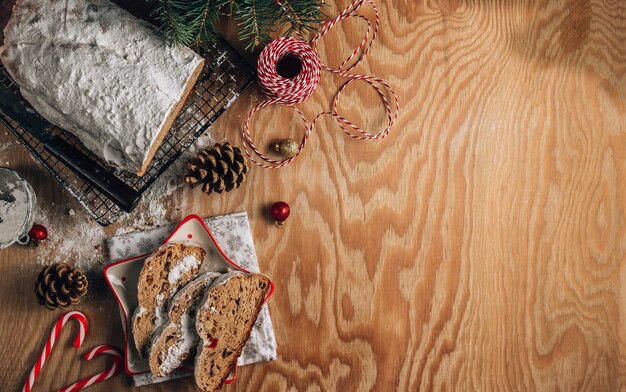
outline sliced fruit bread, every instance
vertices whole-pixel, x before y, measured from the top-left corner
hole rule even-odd
[[[182,288],[174,297],[171,302],[168,313],[169,321],[158,328],[153,337],[149,358],[150,371],[157,377],[164,377],[168,375],[174,370],[180,367],[186,359],[192,357],[195,353],[199,339],[197,335],[195,326],[197,309],[207,290],[214,280],[223,274],[208,272],[201,275]]]
[[[136,348],[142,356],[148,352],[151,338],[156,328],[165,322],[166,317],[165,313],[171,298],[184,286],[196,276],[205,256],[205,250],[201,247],[184,244],[166,244],[159,248],[149,257],[145,261],[139,276],[138,289],[138,299],[139,305],[133,316],[132,329]]]
[[[207,292],[197,312],[196,329],[201,341],[198,348],[194,371],[196,383],[203,391],[213,391],[220,388],[223,381],[236,363],[251,332],[271,284],[269,278],[263,275],[246,273],[235,271],[226,274],[215,280]]]

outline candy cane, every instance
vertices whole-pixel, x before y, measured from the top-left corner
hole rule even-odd
[[[73,343],[74,347],[77,348],[81,346],[84,340],[88,327],[88,323],[86,318],[83,313],[76,311],[70,311],[61,316],[56,323],[48,339],[44,348],[32,369],[27,380],[22,389],[22,392],[30,392],[33,385],[43,366],[48,358],[53,347],[62,329],[68,321],[75,319],[79,322],[79,331]]]
[[[90,360],[102,354],[107,354],[113,356],[113,366],[108,370],[84,379],[61,389],[57,392],[76,392],[95,384],[108,379],[119,373],[122,363],[122,355],[119,350],[113,347],[105,345],[102,345],[95,347],[83,356],[83,359]]]

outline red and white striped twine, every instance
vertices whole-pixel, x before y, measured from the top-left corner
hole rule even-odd
[[[30,392],[35,381],[50,355],[51,351],[59,336],[63,328],[70,320],[74,319],[78,322],[79,330],[74,340],[73,345],[76,349],[81,346],[85,338],[88,328],[88,323],[84,314],[77,311],[71,311],[62,315],[57,321],[51,332],[44,348],[30,372],[28,377],[22,389],[22,392]],[[100,354],[106,353],[114,356],[114,366],[109,370],[78,382],[60,390],[64,392],[75,391],[82,389],[111,377],[119,372],[122,363],[120,351],[110,346],[97,346],[88,352],[83,358],[89,360]]]
[[[310,42],[306,43],[298,33],[298,38],[279,38],[273,41],[261,52],[258,62],[258,77],[262,88],[268,99],[254,107],[247,118],[242,129],[243,147],[250,160],[260,167],[273,169],[282,167],[292,162],[302,151],[318,119],[324,115],[330,115],[334,117],[344,132],[352,138],[363,140],[380,140],[387,136],[398,117],[399,103],[396,94],[384,80],[373,76],[353,74],[348,73],[361,62],[369,52],[378,33],[379,25],[379,11],[372,0],[353,0],[339,15],[323,24],[319,31]],[[250,121],[256,112],[272,104],[280,104],[293,108],[301,117],[305,126],[304,136],[295,155],[291,158],[276,160],[267,156],[260,151],[253,141],[250,130]],[[362,129],[338,113],[338,103],[343,91],[354,81],[362,81],[370,85],[380,97],[387,113],[387,127],[375,134]],[[357,49],[352,53],[335,69],[328,67],[321,62],[315,50],[317,42],[339,22],[352,17],[364,20],[367,25],[367,30]],[[319,84],[321,69],[337,74],[348,79],[339,89],[333,101],[332,111],[319,113],[310,124],[302,111],[294,106],[308,99]],[[278,62],[288,56],[296,57],[303,64],[300,73],[292,78],[286,78],[278,74],[276,67]],[[375,16],[374,26],[366,16],[356,13],[366,2],[372,6]],[[288,11],[279,0],[275,0],[285,11],[288,16]],[[388,95],[393,98],[393,104],[389,103]],[[264,161],[259,163],[255,156]]]
[[[320,80],[320,61],[318,56],[308,43],[299,39],[282,37],[272,41],[269,45],[264,48],[258,60],[258,79],[265,93],[269,99],[285,105],[294,105],[303,102],[313,93]],[[284,78],[278,74],[276,67],[279,60],[288,55],[297,57],[302,65],[301,71],[295,78]]]

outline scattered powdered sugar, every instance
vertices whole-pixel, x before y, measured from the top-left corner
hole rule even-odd
[[[68,262],[73,263],[85,272],[89,271],[103,263],[105,257],[104,242],[107,237],[104,228],[86,216],[86,212],[82,211],[73,217],[59,216],[58,212],[49,212],[53,205],[46,205],[39,208],[34,222],[44,225],[48,230],[48,240],[44,241],[37,248],[37,264],[46,265],[62,262]]]
[[[10,148],[14,145],[14,142],[10,141],[2,144],[0,144],[0,152],[2,152]]]
[[[225,50],[215,61],[215,65],[213,66],[217,67],[221,66],[225,61],[226,59],[227,53]]]
[[[41,265],[48,265],[61,262],[68,262],[77,266],[85,272],[98,272],[107,262],[108,256],[105,244],[107,238],[113,235],[119,235],[165,225],[173,223],[168,219],[178,211],[186,208],[185,202],[188,198],[183,193],[186,189],[182,178],[185,164],[203,148],[213,145],[214,141],[209,133],[205,133],[194,143],[164,172],[143,196],[139,204],[132,213],[123,215],[113,226],[117,229],[103,227],[89,217],[83,208],[72,208],[66,207],[62,209],[50,202],[48,195],[35,188],[39,201],[34,222],[44,225],[48,230],[48,239],[34,249],[36,261]],[[183,211],[176,215],[185,215]],[[177,198],[177,201],[172,202],[172,198]]]
[[[180,199],[178,203],[172,203],[165,200],[173,196],[175,192],[183,192],[185,183],[183,179],[186,163],[193,158],[203,149],[216,144],[210,133],[206,132],[199,137],[155,182],[148,191],[143,196],[139,204],[133,212],[122,217],[116,225],[119,226],[114,234],[116,236],[150,228],[166,225],[172,223],[167,218],[167,214],[186,208],[186,199],[185,195],[180,194]]]
[[[173,285],[180,280],[182,276],[193,268],[200,264],[201,261],[196,258],[194,255],[189,255],[184,257],[182,261],[174,266],[170,271],[168,275],[168,282]]]

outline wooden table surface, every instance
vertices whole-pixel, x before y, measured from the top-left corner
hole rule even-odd
[[[302,156],[292,165],[276,172],[254,168],[241,190],[211,197],[184,188],[169,196],[167,218],[173,223],[191,212],[206,216],[244,210],[249,213],[261,269],[274,279],[278,288],[269,305],[279,349],[276,362],[241,367],[237,383],[222,390],[279,391],[554,390],[626,391],[626,71],[626,4],[619,1],[560,1],[530,5],[526,2],[378,0],[382,24],[380,37],[360,72],[382,76],[396,88],[403,110],[393,134],[381,142],[359,142],[347,138],[330,118],[320,123]],[[18,390],[60,311],[50,312],[38,306],[31,288],[41,265],[36,263],[38,248],[13,247],[0,252],[0,390]],[[64,209],[81,207],[18,145],[0,153],[0,162],[23,173],[34,185],[41,204],[54,219],[71,222]],[[102,368],[105,360],[79,363],[69,344],[72,327],[65,332],[34,390],[53,390]],[[85,312],[93,327],[84,347],[106,342],[123,344],[117,307],[111,295],[89,298],[76,308]],[[371,129],[382,125],[385,116],[374,93],[363,85],[351,88],[341,102],[346,115]],[[255,121],[259,143],[267,144],[273,137],[301,136],[301,126],[291,112],[283,109],[263,112]],[[352,20],[334,30],[320,45],[321,57],[335,64],[356,45],[365,26]],[[213,137],[239,144],[241,122],[260,94],[253,88],[213,126]],[[302,107],[309,116],[326,109],[341,79],[326,75],[314,96]],[[268,223],[264,208],[278,199],[290,202],[293,214],[283,231]],[[191,379],[142,388],[146,391],[195,390]],[[132,390],[128,377],[118,376],[90,390]],[[0,144],[15,141],[13,136],[0,129]],[[106,229],[112,235],[121,224]]]

